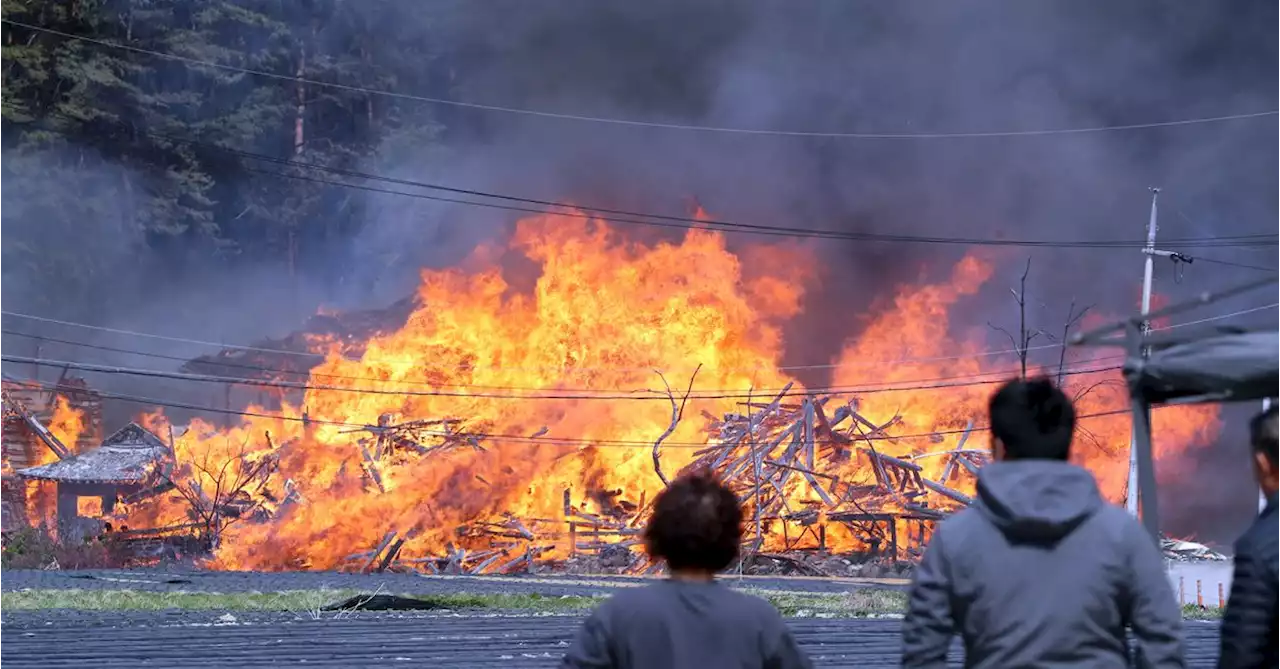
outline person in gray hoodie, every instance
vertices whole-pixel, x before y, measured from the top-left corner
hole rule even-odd
[[[1131,514],[1102,500],[1094,477],[1086,470],[1068,462],[1076,417],[1071,401],[1050,381],[1044,378],[1008,382],[992,396],[989,406],[994,462],[979,471],[975,503],[937,526],[914,577],[903,627],[903,668],[943,668],[954,635],[963,640],[965,666],[972,669],[1015,669],[1019,667],[1105,669],[1131,666],[1125,628],[1130,628],[1136,643],[1138,666],[1163,669],[1185,667],[1180,611],[1165,571],[1164,560],[1154,540]]]

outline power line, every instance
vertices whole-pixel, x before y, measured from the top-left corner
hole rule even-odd
[[[1263,311],[1269,309],[1276,308],[1280,303],[1273,303],[1273,304],[1247,309],[1215,317],[1207,317],[1163,327],[1156,327],[1150,328],[1154,331],[1159,331],[1201,324],[1241,315]]]
[[[34,31],[105,47],[231,72],[282,81],[425,103],[492,112],[620,126],[731,134],[840,139],[897,140],[1008,138],[1099,133],[1164,128],[1224,122],[1275,116],[1280,112],[1275,110],[1217,116],[1120,125],[1050,129],[974,132],[896,133],[854,133],[757,129],[656,122],[562,113],[461,101],[372,89],[365,87],[317,80],[230,65],[83,36],[4,18],[0,22]]]
[[[1,310],[0,315],[27,319],[40,322],[87,329],[101,332],[175,342],[215,347],[226,350],[235,350],[294,355],[303,357],[324,358],[324,354],[240,345],[236,345],[149,333],[93,325]]]
[[[324,354],[221,343],[99,326],[1,310],[1,315],[48,323],[116,334],[198,345],[217,347],[224,350],[237,350],[289,355],[314,358],[323,358]],[[978,353],[943,356],[934,356],[869,362],[861,361],[844,365],[835,363],[781,366],[774,368],[780,371],[793,371],[843,368],[861,368],[968,359],[1020,353],[1023,349],[1027,351],[1062,348],[1055,344],[1045,344],[1019,349],[1015,348],[983,351]],[[498,369],[512,371],[575,371],[652,372],[654,367],[536,367],[468,365],[469,369]],[[715,368],[719,371],[734,371],[743,372],[758,371],[764,367]],[[299,374],[299,372],[266,368],[270,371],[288,374]],[[1237,313],[1221,316],[1225,318],[1241,314]],[[219,365],[227,364],[219,361]]]
[[[260,347],[237,345],[113,328],[8,311],[0,311],[0,315],[108,333],[182,343],[215,347],[224,350],[236,350],[290,355],[323,359],[323,354]],[[990,350],[969,354],[908,358],[880,361],[862,361],[846,364],[822,364],[781,366],[774,368],[780,371],[791,371],[845,368],[863,368],[980,358],[1038,350],[1062,348],[1060,344],[1046,344],[1017,349]],[[471,365],[469,369],[499,369],[511,371],[585,371],[652,372],[652,367],[623,368],[619,367],[537,367]],[[1163,330],[1230,318],[1276,308],[1280,303],[1273,303],[1202,319],[1153,329]],[[742,368],[716,368],[720,371],[735,371],[742,372],[759,371],[760,367]],[[302,372],[264,368],[268,370],[286,374],[298,374]]]
[[[665,392],[647,389],[609,394],[603,391],[569,394],[501,394],[438,390],[428,391],[398,390],[321,385],[186,373],[92,364],[25,356],[1,355],[0,360],[13,363],[51,366],[100,373],[180,380],[194,382],[229,384],[309,391],[328,391],[372,395],[385,395],[401,397],[444,397],[523,400],[596,400],[671,401]],[[779,395],[787,397],[815,397],[833,394],[868,394],[930,390],[998,384],[1008,381],[1006,377],[987,380],[912,386],[829,387],[783,392],[783,389],[756,389],[749,393],[727,391],[704,391],[688,394],[689,399],[725,399],[748,400],[766,395]],[[1063,371],[1063,375],[1095,374],[1119,370],[1122,366],[1113,366]]]
[[[1074,248],[1130,248],[1143,242],[1132,240],[1044,240],[973,238],[853,232],[782,226],[774,226],[639,212],[452,187],[432,183],[388,177],[301,161],[273,157],[204,143],[187,142],[256,160],[350,177],[453,193],[558,208],[554,211],[540,208],[499,204],[394,190],[277,171],[244,168],[248,172],[321,184],[447,203],[545,215],[554,215],[590,220],[595,219],[615,223],[681,229],[703,229],[744,234],[873,242],[944,244],[979,246]],[[1237,235],[1169,240],[1182,245],[1226,247],[1276,244],[1277,235]]]
[[[97,392],[103,398],[192,411],[294,422],[310,425],[368,429],[375,426],[365,424],[252,412],[114,393]],[[591,440],[478,432],[465,432],[451,433],[422,430],[424,434],[442,437],[471,436],[537,444],[547,443],[574,446],[589,446],[652,447],[652,441],[626,440]],[[861,435],[857,440],[892,441],[929,438],[985,431],[991,426],[975,426],[968,429],[955,429],[924,433],[890,436]],[[663,447],[703,448],[714,447],[715,443],[703,442],[679,442],[663,441]],[[1127,408],[1110,411],[1077,415],[1078,420],[1113,416],[1131,413]],[[18,379],[15,381],[50,390],[56,390],[56,385],[29,379]],[[815,439],[815,445],[845,444],[835,440]],[[1156,410],[1173,408],[1179,405],[1161,405],[1151,409]]]
[[[232,384],[309,391],[330,391],[377,395],[446,397],[529,400],[537,399],[556,400],[670,400],[667,396],[653,390],[645,389],[623,394],[607,394],[603,391],[592,391],[588,394],[526,394],[518,395],[435,390],[431,391],[392,390],[376,388],[358,388],[338,386],[324,386],[257,379],[193,374],[124,367],[99,365],[21,356],[0,356],[4,361],[25,364],[40,364],[101,373],[119,374],[200,382]],[[825,387],[784,393],[779,389],[760,389],[746,394],[727,391],[704,391],[689,396],[694,399],[746,399],[765,394],[782,394],[789,397],[812,397],[831,394],[871,394],[889,392],[905,392],[975,386],[1002,383],[1005,379],[996,379],[922,385]],[[1093,374],[1119,370],[1120,365],[1088,369],[1076,369],[1060,372],[1063,375]],[[1160,329],[1168,329],[1219,320],[1224,316],[1196,320]],[[1230,316],[1257,311],[1267,307],[1262,307],[1226,315]],[[993,372],[969,377],[950,377],[971,379],[998,373]],[[535,388],[511,388],[521,390],[539,390]],[[120,349],[121,352],[143,353]]]
[[[145,135],[236,155],[244,158],[338,175],[445,192],[556,208],[562,212],[515,206],[503,206],[480,202],[368,187],[273,171],[247,169],[256,173],[287,178],[296,178],[325,184],[350,187],[450,203],[487,207],[528,213],[566,215],[573,217],[661,227],[712,229],[726,232],[871,241],[961,244],[965,245],[1129,248],[1142,244],[1142,240],[1091,240],[1073,241],[940,237],[820,230],[787,226],[773,226],[657,214],[551,200],[539,199],[391,177],[304,161],[277,157],[160,133],[140,133]],[[1237,245],[1233,240],[1249,240],[1248,244],[1261,243],[1261,239],[1274,239],[1278,235],[1240,235],[1170,240],[1177,243],[1231,246]],[[676,226],[664,225],[647,219],[685,224]],[[620,219],[612,216],[638,217],[645,220]],[[585,216],[575,211],[587,211],[594,215]]]
[[[439,388],[470,388],[484,390],[540,391],[544,389],[528,386],[500,386],[480,384],[460,384],[438,383],[405,379],[394,381],[375,377],[324,373],[311,370],[283,370],[264,366],[240,364],[227,361],[209,364],[215,366],[276,374],[302,376],[311,379],[336,379]],[[2,334],[91,349],[189,363],[191,358],[88,343],[9,330],[0,330]],[[1004,378],[1020,373],[1020,369],[1011,368],[994,371],[971,374],[902,380],[892,383],[911,384],[923,384],[943,381],[970,380],[993,376]],[[810,389],[816,392],[820,390],[834,392],[858,392],[859,386],[830,386],[822,389]],[[1095,357],[1082,364],[1097,363],[1107,360],[1116,360],[1126,357],[1122,354]],[[556,388],[560,392],[602,392],[591,388]],[[777,394],[781,389],[762,389],[753,391],[759,394]],[[238,377],[230,377],[236,380],[227,383],[246,383]],[[700,392],[731,392],[727,389],[712,391],[705,389]],[[1053,365],[1040,365],[1047,368]]]
[[[586,220],[600,220],[613,223],[685,230],[699,229],[730,233],[872,242],[943,244],[974,246],[1129,249],[1143,242],[1139,240],[1040,240],[951,237],[840,231],[784,226],[765,225],[641,212],[552,200],[539,199],[391,177],[303,161],[281,158],[162,133],[142,132],[121,126],[130,135],[141,135],[208,149],[252,160],[349,177],[458,194],[528,204],[536,207],[487,202],[395,190],[292,173],[243,167],[246,172],[312,183],[382,194],[396,195],[430,201],[541,215],[553,215]],[[1176,243],[1201,247],[1225,247],[1276,246],[1280,236],[1257,234],[1169,240]],[[51,132],[61,132],[57,129],[45,128]]]
[[[217,151],[252,160],[349,177],[450,193],[534,205],[538,207],[487,202],[389,189],[286,172],[242,167],[247,172],[304,182],[445,203],[540,215],[551,215],[584,220],[598,220],[619,224],[688,230],[695,229],[773,237],[829,239],[866,242],[940,244],[975,246],[1058,248],[1089,248],[1130,249],[1144,242],[1140,240],[1037,240],[951,237],[840,231],[784,226],[765,225],[641,212],[551,200],[539,199],[391,177],[303,161],[281,158],[162,133],[143,132],[122,125],[120,129],[130,135],[140,135]],[[1280,236],[1259,234],[1177,239],[1170,242],[1200,248],[1274,246],[1280,243]],[[43,128],[50,132],[62,132],[54,128]]]
[[[1280,271],[1280,269],[1275,268],[1223,260],[1196,255],[1189,255],[1188,259],[1222,265],[1274,273]]]
[[[1183,254],[1187,259],[1187,263],[1197,259],[1205,262],[1222,265],[1269,272],[1275,272],[1280,271],[1276,268],[1224,260],[1206,257],[1199,255]],[[1190,217],[1178,206],[1176,202],[1169,202],[1173,207],[1175,211],[1181,218],[1194,226],[1199,224]],[[1178,244],[1174,240],[1172,244]]]

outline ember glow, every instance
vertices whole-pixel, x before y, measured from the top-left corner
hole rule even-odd
[[[246,495],[262,501],[267,517],[236,522],[224,534],[212,566],[231,569],[337,569],[351,554],[371,550],[392,530],[406,538],[401,558],[436,556],[476,541],[465,528],[513,519],[564,524],[564,490],[583,513],[607,515],[618,503],[638,514],[663,486],[654,468],[652,443],[672,425],[672,410],[663,377],[678,400],[699,369],[683,416],[661,448],[662,470],[671,477],[710,441],[708,418],[746,412],[746,395],[766,404],[790,382],[792,394],[805,391],[782,367],[782,327],[797,314],[817,258],[803,245],[755,245],[734,254],[719,233],[691,229],[679,243],[639,244],[599,221],[549,215],[522,221],[506,247],[482,247],[455,269],[423,272],[418,307],[403,328],[362,342],[315,341],[316,349],[327,353],[300,401],[246,411],[286,418],[246,418],[231,430],[198,421],[174,441],[182,478],[213,491],[221,464],[235,460],[231,475],[250,480],[261,466],[275,469],[270,486],[244,485]],[[995,385],[955,385],[973,380],[999,380],[1017,366],[1015,355],[977,356],[994,341],[989,331],[955,332],[948,313],[991,279],[991,263],[968,256],[940,284],[904,285],[876,307],[830,367],[830,409],[850,403],[875,426],[897,419],[889,435],[937,435],[876,441],[878,452],[903,459],[953,450],[967,424],[985,425],[985,401]],[[1130,426],[1127,415],[1084,419],[1077,451],[1113,500],[1122,497]],[[1158,456],[1211,442],[1218,432],[1217,409],[1210,406],[1162,410],[1155,415]],[[1117,372],[1067,375],[1065,386],[1079,397],[1081,415],[1125,408],[1127,396]],[[187,523],[190,499],[168,493],[131,508],[131,527]],[[850,483],[875,483],[867,458],[818,458],[814,470]],[[497,260],[515,253],[541,270],[531,288],[509,286]],[[437,421],[418,426],[416,446],[376,440],[376,427],[413,421]],[[567,555],[567,536],[538,537],[547,558]],[[826,544],[833,552],[860,548],[853,535],[831,533]],[[797,509],[816,503],[813,492],[799,487],[785,491]],[[857,388],[938,385],[935,389],[856,393]],[[162,413],[142,420],[164,440],[169,432]],[[935,479],[947,458],[930,456],[917,461]],[[766,528],[765,547],[779,547],[784,532],[775,523]],[[1072,356],[1071,369],[1112,366],[1114,357],[1094,363]],[[986,432],[975,429],[966,447],[989,448]],[[952,479],[951,486],[968,495],[973,481]],[[332,387],[392,391],[384,394],[335,391]]]

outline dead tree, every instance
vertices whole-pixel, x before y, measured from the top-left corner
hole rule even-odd
[[[1010,340],[1019,359],[1020,365],[1020,377],[1025,379],[1027,375],[1027,368],[1028,352],[1032,341],[1036,338],[1045,334],[1042,330],[1028,330],[1026,320],[1026,283],[1031,264],[1029,257],[1020,280],[1020,285],[1018,289],[1010,289],[1019,308],[1019,333],[1017,337],[1004,328],[988,323],[989,327],[1006,335]]]
[[[278,466],[278,459],[272,447],[267,453],[254,456],[243,443],[237,452],[223,457],[216,456],[207,451],[200,460],[176,464],[169,477],[169,482],[186,503],[188,518],[198,526],[203,539],[212,547],[217,546],[224,531],[235,522],[266,511],[264,504],[274,498],[267,487]],[[272,441],[267,433],[266,438],[269,448]]]
[[[677,403],[670,386],[661,371],[655,370],[663,382],[668,397],[671,403],[672,412],[670,424],[664,432],[655,441],[652,451],[652,456],[655,472],[665,487],[670,484],[661,469],[660,458],[660,449],[662,442],[674,432],[683,415],[684,408],[691,393],[696,376],[702,365],[699,364],[691,376],[686,392],[680,402]]]
[[[1057,383],[1059,387],[1063,386],[1065,374],[1065,365],[1067,350],[1067,343],[1070,338],[1070,333],[1072,329],[1076,327],[1092,307],[1092,305],[1084,307],[1078,313],[1076,310],[1076,302],[1072,299],[1063,329],[1061,341],[1060,355],[1057,376]]]

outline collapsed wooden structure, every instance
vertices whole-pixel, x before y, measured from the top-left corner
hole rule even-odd
[[[972,422],[962,432],[955,448],[945,453],[941,481],[930,480],[916,459],[889,455],[877,447],[895,443],[890,429],[900,422],[898,415],[879,426],[859,413],[856,399],[831,408],[830,397],[806,397],[798,404],[783,404],[792,386],[788,385],[769,403],[748,403],[749,414],[732,413],[719,418],[707,414],[710,445],[698,451],[688,469],[709,469],[727,483],[747,506],[750,520],[748,556],[764,550],[766,535],[782,533],[782,551],[800,547],[827,549],[826,528],[831,522],[842,526],[866,548],[866,556],[895,558],[918,554],[927,537],[927,527],[954,510],[970,504],[970,497],[946,483],[966,472],[972,474],[987,460],[985,452],[965,448],[972,428]]]
[[[877,425],[858,412],[856,402],[840,402],[828,397],[805,397],[797,404],[783,402],[799,395],[789,385],[768,403],[749,403],[746,414],[733,413],[718,417],[706,413],[708,444],[689,467],[708,467],[726,480],[749,508],[752,526],[745,554],[763,555],[765,533],[782,534],[781,552],[802,548],[826,549],[827,525],[836,523],[860,539],[870,556],[894,560],[916,554],[927,538],[929,525],[970,500],[956,486],[961,477],[972,476],[988,457],[985,451],[964,448],[970,433],[965,428],[954,451],[931,455],[946,458],[942,476],[932,481],[918,462],[884,452],[899,418]],[[406,556],[401,553],[414,536],[412,528],[389,527],[378,542],[348,555],[343,568],[360,571],[412,570],[433,573],[505,573],[532,568],[538,556],[553,552],[631,572],[651,569],[637,548],[649,505],[646,499],[627,500],[621,491],[567,491],[560,518],[508,518],[496,523],[478,523],[459,529],[459,541],[433,556]],[[357,355],[369,337],[400,329],[417,304],[410,298],[384,309],[316,316],[298,333],[190,360],[182,371],[255,381],[278,381],[292,374],[304,377],[322,358],[315,354],[317,341],[338,345],[345,354]],[[463,419],[401,419],[385,413],[374,424],[350,430],[364,479],[371,494],[383,493],[387,471],[410,460],[462,449],[485,450],[486,435],[467,432]],[[673,432],[684,411],[672,397],[672,426],[653,446],[655,474],[665,483],[661,442]],[[536,439],[547,431],[544,427],[529,436]],[[575,505],[570,495],[583,497]]]
[[[0,526],[6,532],[28,524],[29,515],[42,516],[41,497],[26,481],[17,475],[17,471],[94,447],[102,439],[102,397],[88,387],[83,379],[68,377],[65,369],[62,377],[52,386],[4,378],[0,392],[3,397],[3,432],[0,436],[0,446],[3,450],[3,492],[0,496],[0,504],[3,514]],[[75,444],[63,444],[45,427],[52,419],[59,396],[82,417],[83,424]]]
[[[747,403],[747,413],[705,414],[708,442],[685,468],[709,469],[727,483],[748,509],[749,527],[743,553],[747,560],[792,561],[785,554],[797,550],[828,551],[827,528],[838,524],[863,547],[863,557],[892,561],[919,555],[933,523],[969,503],[971,498],[955,486],[964,477],[972,477],[989,458],[985,450],[966,448],[973,422],[959,432],[956,447],[919,457],[942,457],[939,480],[930,479],[916,458],[882,452],[895,443],[892,428],[900,423],[900,416],[879,425],[859,413],[856,401],[834,403],[830,397],[803,397],[798,404],[783,403],[792,394],[790,384],[769,402]],[[651,499],[626,499],[620,489],[579,491],[586,499],[573,500],[574,491],[565,489],[560,518],[504,518],[499,522],[475,523],[457,529],[458,544],[449,543],[441,555],[407,557],[400,553],[414,532],[391,527],[377,544],[347,557],[343,568],[362,572],[399,571],[464,574],[521,572],[533,569],[539,556],[554,551],[565,561],[587,560],[597,567],[629,573],[651,573],[657,569],[638,548]],[[395,422],[386,414],[376,424],[352,431],[369,433],[357,446],[370,492],[382,491],[383,470],[406,458],[464,448],[483,449],[480,436],[466,433],[454,419]],[[654,443],[654,474],[665,482],[662,466],[662,441]]]

